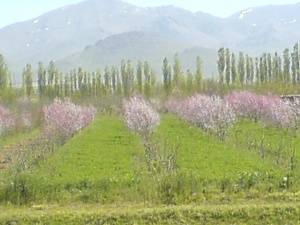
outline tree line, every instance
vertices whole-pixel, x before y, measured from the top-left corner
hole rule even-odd
[[[255,86],[270,83],[288,84],[293,85],[300,84],[300,48],[298,42],[291,50],[285,49],[282,54],[276,53],[264,53],[258,57],[252,57],[242,52],[237,55],[228,48],[219,48],[218,55],[217,67],[219,75],[219,80],[214,80],[204,79],[201,57],[197,57],[195,61],[195,71],[187,70],[185,71],[182,66],[178,55],[171,61],[164,57],[162,64],[162,75],[160,79],[151,66],[149,62],[138,61],[135,66],[131,61],[122,60],[119,66],[108,66],[102,71],[89,72],[81,68],[74,69],[67,73],[60,72],[52,60],[46,67],[41,61],[36,72],[29,63],[23,68],[22,86],[17,88],[13,88],[11,78],[8,67],[2,55],[0,55],[0,96],[2,91],[8,89],[13,90],[18,89],[20,93],[29,97],[37,95],[42,98],[69,97],[76,95],[84,97],[101,97],[110,95],[129,96],[133,94],[142,94],[149,98],[151,95],[163,93],[168,95],[177,90],[184,93],[189,94],[196,92],[207,91],[226,86],[230,88],[248,86]]]
[[[269,83],[276,82],[296,85],[300,83],[300,54],[299,43],[296,43],[292,50],[286,48],[281,55],[277,51],[273,54],[269,53],[264,53],[259,57],[252,57],[242,52],[239,53],[238,56],[227,48],[220,48],[218,52],[218,62],[217,62],[219,77],[219,82],[223,84],[232,85],[242,85],[240,86],[248,85]]]
[[[84,96],[90,96],[99,97],[109,95],[120,95],[129,96],[133,94],[142,94],[149,98],[154,93],[163,89],[167,95],[176,88],[181,90],[185,89],[190,90],[200,89],[203,76],[202,71],[202,64],[199,56],[196,60],[196,71],[194,74],[189,70],[184,73],[178,56],[175,55],[173,63],[169,63],[167,58],[163,59],[162,79],[158,78],[148,61],[142,62],[140,61],[134,66],[131,61],[122,60],[121,66],[109,66],[105,67],[104,71],[88,72],[80,68],[71,70],[70,72],[65,74],[60,72],[52,60],[46,68],[41,61],[38,66],[37,75],[37,91],[34,87],[35,74],[30,64],[27,64],[23,71],[23,76],[22,89],[28,97],[33,95],[37,92],[40,97],[48,97],[52,98],[59,97],[68,97],[77,94]]]

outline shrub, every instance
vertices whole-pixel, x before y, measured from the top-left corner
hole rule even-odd
[[[204,95],[195,95],[184,100],[180,102],[171,101],[167,102],[167,107],[170,111],[180,115],[184,119],[189,122],[207,131],[217,134],[221,139],[225,136],[228,129],[232,126],[236,119],[235,113],[228,103],[220,98],[215,96],[211,97]]]
[[[259,118],[261,109],[260,108],[265,106],[265,105],[261,103],[265,103],[264,99],[259,99],[259,96],[253,93],[247,91],[244,91],[240,92],[234,92],[229,95],[225,97],[225,99],[228,103],[234,110],[236,114],[240,117],[247,118],[255,119],[256,120]]]
[[[254,119],[256,121],[260,120],[262,123],[269,124],[282,128],[296,127],[298,122],[299,108],[296,104],[292,104],[288,102],[284,101],[280,98],[276,96],[266,95],[257,95],[253,93],[246,91],[240,92],[234,92],[225,98],[229,105],[233,108],[235,112],[239,117],[246,118]]]
[[[16,119],[14,115],[8,109],[3,106],[0,105],[0,135],[1,135],[10,130],[14,128],[16,124]]]
[[[33,127],[33,115],[32,115],[34,110],[33,103],[29,98],[24,97],[17,100],[16,108],[17,114],[18,115],[17,118],[18,128],[22,129],[24,128],[28,129]]]
[[[150,104],[145,101],[142,97],[135,96],[130,99],[125,101],[123,105],[124,118],[128,128],[142,135],[143,136],[149,136],[155,127],[159,125],[160,121],[160,117],[158,113],[152,108]]]
[[[96,110],[93,106],[85,107],[73,104],[69,99],[62,100],[56,99],[53,103],[43,108],[45,123],[45,132],[48,137],[52,137],[58,135],[64,138],[67,138],[73,135],[77,132],[91,123],[95,118]]]
[[[296,128],[298,125],[298,121],[299,119],[295,110],[293,107],[293,105],[288,102],[281,100],[277,101],[274,101],[269,107],[263,115],[262,118],[265,123],[274,125],[275,126],[281,128]]]

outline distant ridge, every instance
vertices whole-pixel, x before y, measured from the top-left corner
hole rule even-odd
[[[46,64],[52,59],[56,61],[61,69],[67,70],[82,65],[90,69],[101,67],[106,63],[117,64],[122,58],[147,59],[157,70],[161,69],[158,62],[165,56],[170,57],[176,53],[180,53],[186,68],[190,65],[191,57],[190,53],[198,52],[208,66],[205,70],[207,77],[216,72],[215,63],[216,58],[215,53],[219,47],[224,46],[237,51],[242,50],[254,55],[265,51],[281,50],[300,40],[300,4],[261,7],[245,9],[238,12],[227,18],[220,18],[201,12],[194,13],[177,7],[170,6],[151,8],[138,7],[119,0],[87,0],[82,2],[57,9],[30,20],[8,26],[0,29],[0,53],[4,55],[8,62],[11,69],[14,73],[15,79],[19,79],[22,69],[27,62],[36,65],[40,60]],[[185,51],[188,49],[197,49],[197,51]]]

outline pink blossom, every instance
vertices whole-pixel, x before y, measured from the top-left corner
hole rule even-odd
[[[204,95],[196,95],[186,99],[182,101],[177,102],[173,100],[168,102],[166,106],[168,110],[181,116],[185,120],[195,125],[200,127],[205,130],[215,133],[221,138],[223,138],[227,130],[232,126],[236,119],[234,112],[227,102],[216,96],[211,97]]]
[[[32,118],[32,116],[30,112],[23,112],[22,114],[21,112],[20,118],[21,126],[28,129],[29,128],[31,128],[33,123]]]
[[[226,97],[225,99],[231,106],[239,117],[240,117],[258,120],[266,124],[268,124],[283,128],[292,127],[296,127],[299,119],[299,114],[296,112],[299,112],[298,106],[294,105],[283,100],[277,96],[265,95],[259,95],[246,91],[240,92],[234,92]]]
[[[12,129],[16,126],[16,119],[14,115],[7,109],[3,106],[0,105],[0,135]]]
[[[267,124],[271,124],[277,127],[284,128],[295,128],[298,126],[299,118],[294,108],[293,109],[293,105],[288,102],[281,100],[277,101],[273,101],[272,103],[266,111],[262,116],[263,121]]]
[[[44,107],[43,109],[45,121],[45,130],[47,135],[52,136],[57,134],[62,136],[66,138],[72,136],[77,132],[91,123],[95,118],[96,114],[96,110],[93,106],[85,107],[73,104],[68,98],[63,101],[56,98],[52,104]]]
[[[242,91],[244,92],[234,92],[231,94],[225,97],[225,99],[234,110],[238,116],[247,118],[251,118],[255,119],[259,116],[260,112],[260,108],[264,106],[260,104],[264,102],[263,101],[259,101],[259,97],[255,94],[247,91]]]
[[[123,106],[124,118],[128,128],[142,135],[148,135],[152,132],[155,127],[159,125],[160,121],[160,117],[158,113],[152,108],[150,104],[145,101],[142,97],[135,96],[124,102]]]

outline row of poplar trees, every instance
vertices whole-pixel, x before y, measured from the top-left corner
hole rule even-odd
[[[103,73],[99,71],[90,73],[85,71],[81,68],[73,70],[66,74],[64,74],[58,70],[53,61],[51,61],[46,69],[40,61],[38,68],[36,85],[34,85],[34,73],[32,67],[28,64],[23,71],[23,89],[28,97],[34,94],[34,86],[38,87],[38,93],[40,97],[65,97],[77,94],[84,96],[90,96],[99,97],[111,94],[115,94],[128,96],[135,91],[137,91],[142,94],[150,95],[152,90],[150,89],[156,84],[155,75],[148,62],[138,62],[137,68],[133,67],[130,61],[122,61],[120,68],[114,66],[110,67],[106,67]]]
[[[299,45],[300,44],[296,43],[291,52],[288,48],[284,50],[282,54],[276,52],[273,54],[269,53],[265,53],[258,57],[252,57],[247,54],[240,52],[237,56],[227,48],[228,49],[223,48],[219,49],[218,54],[218,62],[219,82],[224,84],[231,85],[231,84],[244,86],[242,85],[262,84],[276,82],[291,84],[300,84],[300,52]]]
[[[28,96],[34,95],[34,87],[38,86],[38,93],[40,96],[53,97],[70,96],[74,94],[79,94],[83,96],[93,96],[98,97],[113,94],[128,96],[135,93],[143,94],[146,96],[150,96],[158,91],[162,90],[168,95],[173,91],[177,89],[187,91],[200,91],[203,85],[203,80],[202,63],[199,56],[196,60],[196,68],[195,72],[187,71],[183,71],[179,57],[175,54],[174,61],[170,63],[166,57],[163,61],[162,74],[162,78],[160,82],[148,62],[140,62],[134,67],[130,61],[123,60],[120,67],[114,66],[106,67],[103,73],[99,71],[91,73],[87,72],[80,68],[72,71],[67,74],[60,73],[52,61],[46,69],[41,62],[39,65],[37,75],[37,85],[34,85],[34,74],[31,65],[26,65],[23,74],[23,89]],[[218,52],[218,62],[219,82],[223,84],[240,86],[262,84],[275,82],[291,84],[300,84],[300,47],[297,42],[291,50],[285,49],[283,54],[273,53],[265,53],[258,57],[252,57],[241,52],[237,56],[227,48],[221,48]],[[7,67],[0,56],[0,85],[8,86],[10,83]]]
[[[162,82],[158,80],[156,75],[150,65],[147,61],[143,62],[139,61],[135,67],[130,61],[122,60],[120,67],[113,66],[105,68],[103,73],[99,71],[91,73],[85,71],[81,68],[73,70],[66,74],[60,73],[52,60],[46,68],[40,62],[38,66],[37,76],[35,76],[31,65],[27,64],[23,71],[23,83],[22,88],[27,96],[31,96],[36,93],[34,87],[37,86],[37,90],[40,97],[67,97],[76,94],[83,96],[90,96],[99,97],[109,95],[120,95],[129,96],[133,94],[142,94],[148,97],[162,90],[168,95],[176,88],[183,90],[199,90],[201,87],[202,77],[201,58],[197,57],[197,68],[195,74],[189,70],[184,73],[178,56],[176,55],[174,59],[174,63],[169,63],[167,58],[163,59],[162,78]]]
[[[185,91],[188,93],[194,91],[200,91],[203,87],[203,81],[202,62],[199,56],[196,59],[196,69],[194,73],[191,72],[191,70],[186,70],[188,71],[184,72],[179,59],[178,55],[175,55],[174,61],[173,65],[169,63],[167,58],[166,57],[163,61],[163,68],[162,72],[163,76],[163,88],[166,94],[168,95],[174,90],[178,90]]]

